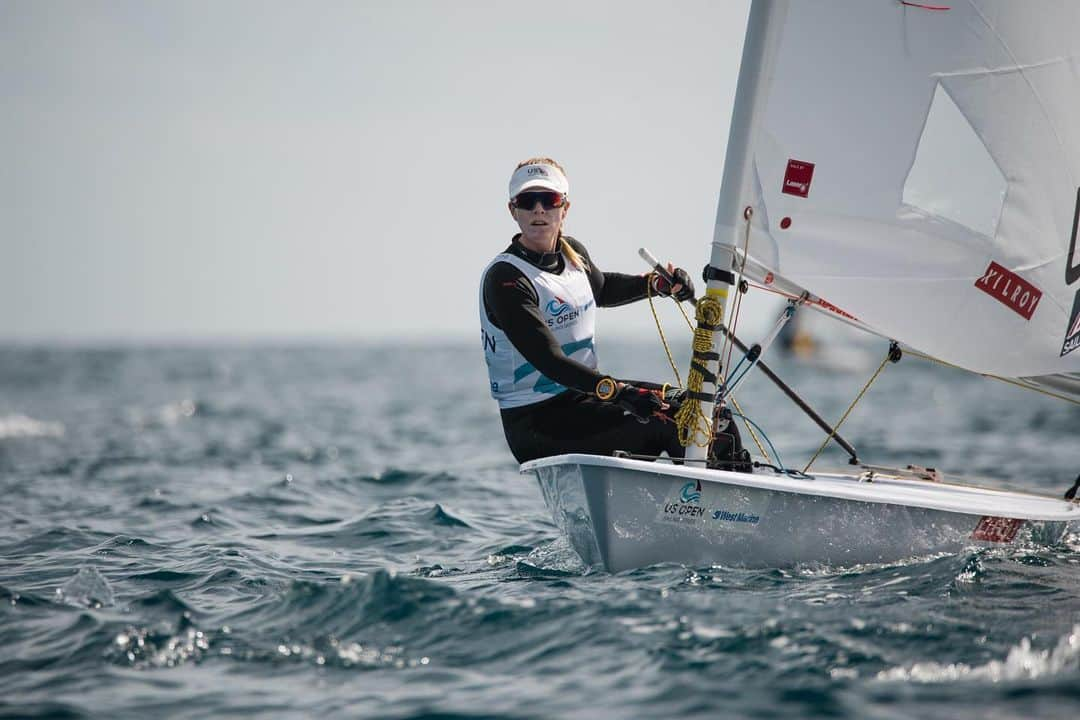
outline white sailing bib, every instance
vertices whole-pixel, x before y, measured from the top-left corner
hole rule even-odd
[[[503,331],[490,322],[484,309],[482,284],[488,270],[497,262],[507,262],[518,268],[532,284],[539,298],[538,304],[542,315],[565,355],[594,369],[597,365],[594,343],[596,305],[586,271],[574,266],[564,254],[565,268],[561,275],[543,271],[522,259],[510,254],[504,253],[495,257],[482,274],[479,309],[484,353],[489,375],[491,393],[502,409],[524,406],[545,400],[565,391],[566,387],[544,376],[524,358],[510,342]]]

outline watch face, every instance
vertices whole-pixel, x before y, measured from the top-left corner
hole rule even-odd
[[[596,390],[596,394],[600,399],[607,400],[614,396],[616,389],[616,384],[611,378],[604,378],[597,383]]]

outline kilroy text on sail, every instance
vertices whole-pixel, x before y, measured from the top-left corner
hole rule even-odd
[[[992,261],[983,275],[975,283],[975,287],[985,292],[999,301],[1027,320],[1031,319],[1042,297],[1041,291],[1015,273]]]

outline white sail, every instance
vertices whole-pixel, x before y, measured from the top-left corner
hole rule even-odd
[[[741,249],[745,240],[742,207],[753,206],[746,275],[790,291],[807,290],[831,313],[974,372],[1027,379],[1080,395],[1080,263],[1076,237],[1080,191],[1080,2],[942,1],[933,5],[884,0],[832,0],[828,2],[756,2],[747,38],[763,48],[756,67],[748,78],[745,59],[736,103],[744,112],[734,120],[714,243],[713,263],[727,265],[732,245]]]

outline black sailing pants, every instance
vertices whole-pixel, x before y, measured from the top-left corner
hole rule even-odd
[[[511,451],[519,462],[566,453],[610,455],[617,449],[636,454],[655,455],[665,452],[671,457],[682,458],[686,450],[679,444],[676,423],[671,419],[652,418],[646,423],[642,423],[622,410],[619,406],[573,391],[566,391],[551,399],[531,405],[501,411],[504,433]]]

